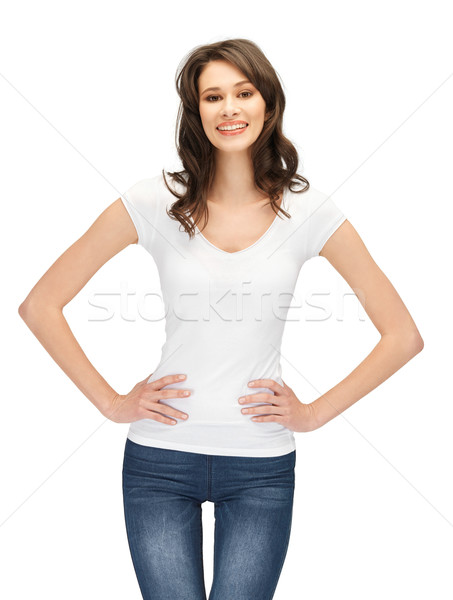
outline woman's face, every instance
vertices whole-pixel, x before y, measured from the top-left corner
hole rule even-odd
[[[266,115],[266,107],[264,99],[251,82],[244,82],[248,79],[239,69],[227,61],[221,60],[215,60],[207,64],[203,69],[198,79],[199,101],[199,111],[204,131],[211,143],[219,150],[227,152],[243,151],[251,147],[262,131]],[[217,127],[239,122],[248,124],[245,128],[232,130],[221,133]],[[213,87],[217,89],[207,89]]]

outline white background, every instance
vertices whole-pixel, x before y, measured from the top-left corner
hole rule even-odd
[[[451,348],[451,205],[453,59],[449,2],[353,1],[230,3],[202,2],[16,2],[1,3],[0,52],[2,235],[2,380],[0,532],[1,596],[10,600],[43,597],[49,599],[137,599],[141,597],[130,557],[123,517],[121,470],[128,425],[106,421],[49,356],[18,315],[18,306],[57,257],[82,235],[101,212],[135,181],[178,167],[174,136],[178,101],[174,80],[179,61],[195,46],[234,37],[248,37],[262,48],[282,80],[287,102],[283,131],[300,152],[299,170],[314,187],[328,193],[351,220],[375,260],[399,292],[421,332],[426,348],[401,370],[324,427],[309,434],[296,433],[297,451],[295,504],[290,544],[274,600],[450,599],[453,531]],[[67,320],[90,361],[117,391],[125,393],[154,370],[164,339],[164,322],[134,318],[135,297],[160,289],[154,262],[141,247],[129,246],[101,269],[65,309]],[[350,373],[378,342],[379,335],[346,284],[325,259],[318,257],[303,266],[296,291],[300,304],[307,305],[313,292],[318,293],[328,313],[310,308],[287,326],[282,348],[283,377],[303,402],[311,402]],[[121,317],[118,299],[108,319],[99,321],[99,311],[90,304],[94,294],[118,294],[122,288],[133,292],[129,317]],[[203,504],[205,571],[208,593],[212,582],[214,505]]]

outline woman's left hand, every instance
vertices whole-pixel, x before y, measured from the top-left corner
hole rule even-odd
[[[256,422],[276,422],[281,424],[294,432],[309,432],[318,428],[316,421],[312,404],[305,404],[299,401],[292,389],[283,382],[283,386],[271,379],[259,379],[253,381],[253,385],[248,384],[251,389],[258,387],[263,387],[273,390],[274,394],[263,392],[248,395],[241,397],[238,401],[241,404],[261,402],[270,402],[270,404],[260,406],[243,408],[241,412],[245,415],[253,415],[252,420]],[[244,402],[240,402],[243,397]]]

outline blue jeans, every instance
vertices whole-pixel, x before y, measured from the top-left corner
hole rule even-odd
[[[124,511],[128,541],[134,568],[144,600],[206,600],[203,564],[202,511],[201,504],[206,501],[215,502],[214,566],[213,579],[209,600],[272,600],[289,546],[294,492],[296,451],[274,457],[251,457],[211,455],[145,446],[126,438],[122,477]]]

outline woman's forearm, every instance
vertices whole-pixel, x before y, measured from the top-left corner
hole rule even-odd
[[[366,357],[348,376],[327,392],[311,403],[315,420],[317,427],[320,427],[344,411],[387,379],[423,349],[423,341],[417,332],[409,334],[383,334],[380,341]]]
[[[111,387],[93,366],[83,351],[72,332],[60,308],[45,305],[36,307],[22,305],[19,309],[20,316],[48,353],[80,390],[94,405],[103,414],[116,394],[115,390]]]

